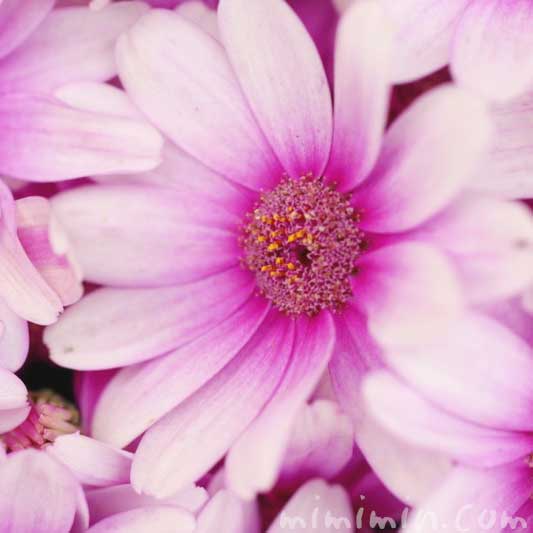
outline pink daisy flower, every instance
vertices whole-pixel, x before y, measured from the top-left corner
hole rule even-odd
[[[530,52],[533,46],[533,6],[529,0],[448,0],[444,1],[424,0],[381,0],[395,27],[396,40],[393,79],[397,82],[404,82],[426,75],[449,63],[453,74],[459,83],[476,90],[490,98],[505,100],[520,95],[533,85],[533,61]]]
[[[138,19],[148,7],[138,2],[126,2],[111,6],[108,10],[96,13],[85,7],[76,7],[53,9],[54,0],[4,0],[0,5],[0,126],[2,133],[0,140],[0,172],[4,175],[32,181],[55,181],[94,174],[143,171],[158,165],[161,143],[160,136],[140,119],[124,118],[116,112],[104,112],[97,106],[87,109],[82,105],[78,107],[66,101],[73,87],[80,82],[102,82],[116,75],[113,51],[116,37]],[[100,101],[105,101],[105,91],[100,96]]]
[[[154,172],[114,184],[82,186],[54,197],[53,207],[75,248],[87,281],[111,286],[95,291],[71,309],[44,336],[54,362],[83,371],[123,367],[106,386],[93,415],[94,436],[122,447],[144,433],[132,466],[132,483],[139,492],[165,497],[198,478],[228,453],[226,465],[229,487],[247,498],[274,485],[292,421],[331,361],[340,381],[344,364],[358,373],[379,362],[374,342],[405,346],[440,331],[462,311],[463,299],[461,282],[446,249],[438,250],[439,232],[421,230],[438,215],[450,222],[431,225],[460,239],[460,225],[454,225],[454,200],[465,185],[487,143],[489,126],[483,106],[467,92],[448,86],[422,97],[383,134],[389,95],[389,46],[380,9],[371,3],[356,4],[342,19],[337,35],[334,106],[324,69],[310,36],[294,12],[282,0],[224,0],[217,11],[223,45],[177,14],[153,9],[119,40],[116,53],[121,80],[134,103],[167,135],[163,164]],[[468,260],[479,251],[472,241],[463,251]]]
[[[515,301],[499,307],[498,312],[506,324],[478,313],[469,313],[452,329],[444,341],[407,352],[397,352],[391,359],[396,375],[381,371],[368,377],[363,387],[366,408],[370,417],[389,435],[380,434],[380,438],[395,439],[411,447],[409,466],[405,469],[406,479],[395,484],[405,496],[412,487],[408,467],[421,458],[424,463],[432,456],[435,471],[440,458],[447,457],[452,464],[441,470],[439,482],[418,501],[418,518],[414,517],[408,532],[425,532],[429,526],[434,531],[511,531],[517,529],[529,531],[533,523],[531,460],[533,448],[533,427],[530,416],[533,399],[529,378],[533,370],[532,318]],[[384,461],[370,460],[389,484],[392,478]],[[437,522],[437,527],[429,525],[427,517],[430,512]],[[515,528],[506,529],[513,517],[520,520]]]

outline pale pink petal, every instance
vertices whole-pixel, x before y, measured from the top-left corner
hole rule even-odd
[[[335,328],[332,316],[325,312],[312,319],[300,318],[296,323],[296,336],[291,360],[274,396],[256,419],[232,447],[226,459],[226,471],[228,486],[242,498],[251,499],[258,493],[269,491],[274,485],[283,461],[292,426],[298,413],[312,393],[327,366],[335,344]]]
[[[381,0],[383,5],[387,12],[395,29],[395,41],[393,63],[393,81],[400,83],[418,78],[437,70],[447,64],[450,60],[453,38],[456,26],[470,0],[447,0],[443,1],[427,0]]]
[[[399,499],[410,505],[414,505],[422,501],[441,484],[443,478],[449,471],[452,465],[451,459],[440,452],[416,447],[397,437],[377,423],[367,412],[358,417],[356,428],[356,442],[363,453],[365,458],[387,488]],[[359,408],[362,412],[364,404],[361,399]]]
[[[281,175],[281,168],[245,101],[221,45],[196,26],[177,14],[166,11],[154,10],[142,17],[133,28],[119,39],[116,55],[121,79],[129,94],[142,111],[179,146],[215,171],[234,181],[255,189],[273,185]]]
[[[336,327],[336,344],[332,358],[329,365],[329,374],[335,395],[342,407],[354,420],[358,419],[361,412],[359,408],[359,397],[361,381],[370,370],[380,368],[382,364],[381,359],[381,350],[368,331],[367,318],[350,305],[340,314],[335,317]]]
[[[329,485],[321,480],[314,480],[303,485],[292,497],[268,529],[266,533],[282,533],[288,530],[315,531],[319,533],[328,533],[333,530],[349,533],[355,531],[355,524],[350,500],[344,489],[338,485]]]
[[[0,366],[14,372],[20,369],[25,361],[28,354],[29,342],[28,326],[25,320],[22,319],[8,307],[0,297]]]
[[[530,385],[529,376],[533,374],[533,352],[530,346],[498,322],[480,314],[466,313],[446,330],[429,342],[403,349],[397,348],[383,351],[388,363],[403,377],[426,396],[446,410],[477,423],[500,429],[532,431],[533,423],[530,414],[533,404],[533,392]],[[458,387],[458,383],[469,385]],[[425,323],[421,317],[419,324]]]
[[[476,303],[499,300],[520,294],[533,283],[533,218],[529,209],[521,204],[480,196],[469,196],[456,202],[439,216],[422,226],[417,233],[421,238],[442,248],[449,252],[462,279],[464,290],[470,300]]]
[[[447,205],[468,182],[486,150],[490,135],[490,123],[483,103],[474,95],[451,86],[446,86],[426,93],[395,121],[386,133],[381,153],[372,174],[359,190],[355,191],[353,203],[363,211],[361,227],[377,232],[398,232],[409,229],[419,224]]]
[[[168,189],[136,185],[105,185],[74,188],[54,197],[51,203],[54,213],[64,229],[83,271],[86,280],[116,286],[150,287],[195,281],[228,269],[238,264],[240,253],[237,231],[240,220],[215,203],[197,202],[193,198]]]
[[[169,498],[165,499],[158,499],[145,495],[137,493],[130,484],[125,484],[95,489],[87,491],[87,499],[90,509],[91,525],[113,515],[138,508],[143,508],[164,505],[176,506],[193,513],[198,512],[205,504],[208,498],[206,490],[200,487],[192,485],[181,491]]]
[[[83,287],[79,276],[66,255],[53,240],[53,232],[54,226],[49,201],[42,197],[26,197],[16,201],[17,229],[17,235],[29,259],[49,286],[54,290],[61,300],[63,305],[69,305],[80,299],[83,293]]]
[[[35,30],[39,26],[49,13],[54,5],[54,0],[3,0],[0,4],[0,58],[4,57],[23,43]]]
[[[253,297],[231,316],[199,338],[174,351],[143,364],[132,366],[121,370],[110,382],[103,392],[96,409],[91,433],[96,437],[119,447],[123,447],[140,435],[166,414],[205,384],[233,358],[245,346],[264,319],[269,307],[265,299],[261,297]]]
[[[55,100],[43,96],[19,94],[3,95],[0,104],[0,124],[3,134],[0,138],[0,169],[8,175],[33,181],[56,181],[95,174],[123,173],[147,170],[155,167],[159,162],[162,139],[152,127],[137,120],[87,112],[68,107]]]
[[[217,17],[216,11],[208,6],[204,0],[195,0],[193,1],[186,1],[178,5],[175,10],[178,14],[200,27],[203,31],[212,36],[215,40],[220,40]]]
[[[414,343],[418,345],[426,339],[430,339],[447,328],[462,312],[463,302],[459,283],[448,259],[436,249],[428,245],[406,241],[406,242],[385,247],[361,257],[358,263],[359,271],[353,282],[354,304],[367,315],[369,332],[384,345],[408,345]],[[420,328],[420,323],[424,323],[424,328]]]
[[[491,193],[506,198],[533,198],[533,90],[529,90],[525,95],[512,101],[500,104],[493,104],[490,109],[495,131],[493,136],[490,150],[476,174],[476,179],[469,185],[472,189]]]
[[[354,443],[354,435],[352,423],[335,402],[324,400],[317,400],[309,405],[305,405],[299,412],[294,421],[276,487],[295,487],[303,482],[316,477],[331,479],[351,460]]]
[[[69,531],[74,519],[77,505],[77,484],[74,478],[66,468],[47,454],[33,449],[29,449],[11,454],[6,461],[0,464],[0,477],[3,481],[0,485],[0,531],[7,533],[37,532],[56,533],[64,533]]]
[[[181,533],[192,533],[195,531],[196,523],[193,515],[182,509],[166,505],[161,505],[136,509],[111,516],[97,523],[88,530],[88,533],[146,533],[147,531]]]
[[[364,381],[363,394],[367,413],[397,438],[415,447],[434,451],[445,454],[463,463],[484,467],[490,467],[520,459],[528,454],[533,447],[533,436],[527,434],[498,430],[476,425],[442,411],[426,400],[388,372],[383,371],[371,375]]]
[[[197,519],[198,523],[194,533],[212,533],[216,531],[236,533],[259,533],[261,520],[259,514],[258,506],[256,502],[246,502],[240,499],[229,490],[221,490],[213,496],[199,515]]]
[[[0,432],[6,432],[15,428],[25,421],[30,411],[30,407],[24,399],[24,403],[20,402],[22,407],[8,409],[4,409],[0,410]],[[4,379],[0,376],[0,380],[4,385]],[[1,397],[0,401],[4,401]]]
[[[457,467],[444,479],[439,488],[430,494],[425,501],[415,512],[411,513],[411,519],[404,533],[427,533],[428,529],[438,533],[450,532],[455,533],[463,533],[467,531],[473,533],[500,532],[506,524],[501,525],[500,519],[514,515],[530,497],[531,487],[531,478],[530,469],[520,460],[517,464],[506,465],[491,469],[478,469],[463,467]],[[496,515],[494,522],[491,515]],[[426,519],[421,518],[426,514]]]
[[[533,23],[533,9],[530,0],[493,0],[489,2],[482,0],[474,0],[469,3],[456,29],[451,62],[452,72],[460,83],[474,89],[486,96],[498,100],[504,100],[517,96],[530,87],[533,82],[533,58],[529,52],[533,46],[533,34],[531,30]]]
[[[93,486],[107,486],[129,482],[130,472],[132,460],[132,454],[128,452],[114,448],[97,440],[76,433],[58,437],[51,446],[46,449],[48,453],[67,466],[80,483]]]
[[[221,459],[233,443],[259,413],[276,389],[291,356],[294,331],[294,324],[276,311],[273,311],[242,351],[205,386],[159,421],[145,434],[137,450],[132,469],[132,482],[137,491],[161,497],[168,496],[203,475]]]
[[[258,121],[288,174],[297,177],[310,173],[320,177],[324,169],[329,155],[332,135],[332,108],[328,82],[318,53],[302,22],[283,0],[221,0],[218,12],[221,35],[227,51],[243,90]]]
[[[349,190],[361,182],[367,175],[374,165],[378,155],[385,124],[390,92],[389,86],[391,49],[391,41],[388,35],[388,28],[383,11],[379,5],[368,2],[354,2],[353,7],[347,11],[341,19],[337,32],[337,38],[335,57],[335,93],[333,141],[329,164],[325,172],[326,177],[336,182],[341,190]]]
[[[146,5],[140,2],[111,4],[106,10],[99,12],[92,11],[84,7],[77,7],[54,10],[28,39],[15,51],[0,62],[0,92],[36,91],[49,92],[63,84],[81,81],[104,81],[116,75],[117,69],[114,59],[114,47],[117,37],[137,20],[147,9]]]
[[[49,348],[52,360],[63,366],[84,370],[92,370],[118,367],[143,361],[177,348],[204,334],[233,313],[245,303],[254,289],[254,284],[237,268],[197,282],[176,287],[149,289],[117,289],[105,288],[94,291],[77,304],[68,309],[57,324],[45,330],[44,341]]]
[[[81,485],[77,485],[76,489],[77,499],[77,504],[76,513],[74,519],[73,524],[71,528],[70,533],[84,533],[88,529],[89,525],[89,510],[88,505],[83,487]]]

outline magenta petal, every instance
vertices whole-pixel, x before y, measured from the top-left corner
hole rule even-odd
[[[533,22],[533,11],[530,0],[497,0],[485,1],[476,0],[469,3],[456,29],[452,57],[452,72],[459,82],[490,98],[504,100],[520,95],[533,84],[533,58],[529,52],[533,46],[533,33],[531,29]]]
[[[132,454],[115,448],[91,438],[77,433],[58,437],[47,450],[55,458],[67,466],[74,475],[82,484],[94,486],[107,486],[129,482],[130,472],[132,460]]]
[[[11,454],[6,461],[0,464],[0,477],[3,481],[0,485],[0,531],[7,533],[37,532],[56,533],[63,533],[69,531],[74,519],[77,505],[77,493],[78,485],[74,478],[66,468],[44,452],[29,449]]]
[[[132,482],[136,490],[160,497],[168,496],[203,475],[221,459],[236,439],[256,417],[274,392],[282,377],[291,355],[294,331],[293,322],[273,310],[252,339],[229,364],[201,389],[158,422],[145,434],[136,452],[132,470]]]
[[[146,6],[140,2],[129,2],[109,6],[106,10],[96,11],[81,7],[54,10],[28,39],[16,51],[0,62],[0,92],[36,91],[49,92],[62,84],[83,81],[104,81],[116,75],[116,65],[114,59],[114,47],[117,36],[127,29],[146,10]]]
[[[247,0],[221,0],[219,7],[219,22],[223,41],[242,88],[259,123],[289,176],[297,177],[311,173],[319,177],[324,169],[329,155],[332,135],[332,116],[330,92],[324,69],[317,51],[303,24],[285,2],[278,0],[251,1]]]
[[[3,134],[0,138],[0,168],[2,172],[13,177],[35,181],[56,181],[96,174],[123,173],[147,170],[156,167],[159,161],[162,138],[153,128],[137,120],[82,111],[66,106],[53,99],[36,95],[11,94],[3,95],[0,101],[0,124]]]
[[[361,188],[355,191],[353,200],[355,206],[363,210],[361,226],[375,232],[396,233],[413,228],[433,215],[448,204],[466,185],[487,149],[490,138],[490,123],[483,102],[472,94],[449,85],[428,92],[421,97],[397,119],[387,131],[376,166]]]
[[[0,58],[2,58],[22,44],[42,22],[46,17],[53,7],[55,0],[3,0],[0,4]]]
[[[175,190],[137,185],[82,186],[57,195],[52,202],[53,211],[67,234],[86,279],[98,283],[119,286],[151,287],[195,281],[223,271],[238,264],[240,253],[237,230],[240,219],[229,213],[218,204],[205,201],[196,202],[192,195],[181,195]]]
[[[324,312],[314,319],[300,318],[296,323],[296,337],[290,362],[274,396],[251,425],[232,447],[226,460],[226,473],[229,487],[241,497],[247,499],[252,499],[257,493],[266,492],[272,488],[277,478],[290,434],[290,430],[298,412],[305,404],[326,368],[332,353],[335,341],[335,330],[333,318],[329,313]]]
[[[179,146],[213,170],[237,182],[254,189],[271,186],[281,175],[279,164],[256,122],[243,96],[223,50],[219,43],[196,26],[177,14],[167,11],[153,10],[118,40],[117,56],[120,78],[133,100],[146,115]]]
[[[136,509],[111,516],[99,522],[88,530],[87,533],[146,533],[147,531],[181,533],[194,533],[196,526],[194,516],[182,509],[166,505],[148,507]]]
[[[533,374],[533,351],[528,344],[496,321],[477,313],[465,313],[438,337],[407,349],[396,349],[385,350],[386,361],[405,379],[432,401],[448,411],[479,424],[502,429],[522,431],[533,431],[533,421],[529,415],[533,405],[533,391],[530,386],[529,376]],[[470,385],[458,387],[458,383]]]
[[[387,27],[383,10],[377,5],[367,2],[354,4],[343,16],[337,30],[337,38],[335,57],[335,94],[333,143],[329,163],[324,175],[338,184],[340,190],[350,190],[362,181],[373,167],[378,155],[385,124],[390,92],[389,84],[391,52],[391,40],[387,34]]]
[[[533,447],[533,436],[526,434],[488,428],[470,423],[439,409],[419,395],[388,372],[383,371],[371,375],[365,382],[363,392],[366,407],[369,414],[398,439],[407,442],[413,446],[445,454],[460,462],[482,467],[489,467],[513,461],[526,456]],[[407,426],[410,431],[404,431]]]
[[[52,359],[57,363],[70,368],[89,370],[113,368],[143,361],[177,348],[207,332],[242,306],[249,299],[254,287],[247,275],[237,267],[223,273],[184,286],[152,289],[118,289],[104,288],[95,291],[67,310],[58,323],[45,331],[44,340],[50,350]]]
[[[96,437],[120,447],[123,447],[145,431],[159,419],[205,384],[217,373],[240,351],[253,335],[264,319],[269,307],[263,297],[252,297],[249,301],[220,324],[215,326],[204,335],[176,350],[140,365],[136,365],[123,369],[113,378],[105,389],[98,403],[94,416],[93,433]]]
[[[20,369],[25,361],[28,354],[29,340],[28,326],[26,321],[21,318],[16,314],[0,298],[0,366],[5,368],[14,372]]]
[[[424,244],[406,241],[402,243],[387,246],[362,256],[358,262],[359,272],[352,283],[355,297],[352,304],[367,314],[369,331],[381,343],[388,346],[396,346],[413,344],[418,345],[444,331],[459,316],[463,309],[462,293],[450,261],[435,248]],[[420,328],[420,323],[424,323],[424,329]]]

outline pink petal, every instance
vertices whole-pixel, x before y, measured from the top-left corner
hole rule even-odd
[[[126,173],[151,169],[158,165],[162,139],[151,127],[136,120],[86,112],[62,105],[55,100],[35,95],[11,94],[2,96],[0,103],[0,125],[4,134],[0,138],[0,166],[3,172],[11,176],[33,181],[59,181],[64,179],[116,172]]]
[[[204,334],[233,313],[247,301],[255,287],[238,267],[226,272],[184,286],[152,289],[101,289],[94,291],[77,304],[66,311],[60,322],[45,331],[44,340],[50,350],[52,360],[63,366],[84,370],[91,370],[118,367],[143,361],[177,348]]]
[[[129,483],[126,485],[118,485],[91,490],[87,492],[87,500],[90,508],[91,524],[96,523],[110,516],[120,513],[138,508],[143,508],[163,505],[176,506],[192,513],[199,511],[205,504],[208,497],[205,489],[192,485],[168,499],[156,499],[146,495],[138,494]]]
[[[82,7],[54,10],[21,46],[0,63],[1,76],[0,81],[0,92],[32,91],[49,92],[55,88],[66,83],[82,81],[104,81],[116,75],[116,65],[114,59],[114,47],[116,38],[136,21],[147,8],[140,2],[130,2],[111,5],[105,10],[98,12]]]
[[[168,496],[203,475],[221,459],[233,443],[260,412],[275,390],[282,376],[291,354],[294,331],[293,323],[276,311],[272,311],[257,333],[239,354],[205,386],[159,421],[145,434],[136,452],[132,470],[132,482],[136,490],[159,497]]]
[[[54,0],[4,0],[0,4],[0,59],[7,55],[19,46],[29,37],[48,15],[54,4]]]
[[[193,515],[177,507],[173,507],[165,505],[160,505],[132,510],[114,515],[99,522],[88,530],[88,533],[145,533],[149,531],[181,533],[194,533],[196,525]]]
[[[476,173],[476,178],[470,185],[474,190],[488,192],[506,198],[533,198],[533,91],[529,90],[527,94],[510,102],[492,105],[490,110],[495,129],[490,150],[482,165]]]
[[[501,531],[500,518],[512,516],[528,500],[531,490],[529,468],[520,460],[518,463],[491,469],[476,469],[458,466],[442,483],[412,515],[405,533],[426,533],[431,520],[424,520],[420,517],[425,513],[438,518],[431,527],[433,531],[440,532],[451,531],[456,533],[467,531],[473,533],[496,532]],[[491,526],[490,521],[493,510],[497,520]]]
[[[448,473],[452,465],[450,458],[440,452],[416,447],[392,434],[367,413],[359,417],[356,426],[356,442],[363,453],[365,458],[387,488],[400,500],[412,505],[422,501],[440,485],[444,476]],[[360,397],[359,402],[359,411],[365,405]]]
[[[178,5],[175,10],[176,13],[197,25],[205,32],[210,35],[216,40],[220,41],[217,16],[216,10],[208,6],[206,1],[198,1],[186,1]],[[214,0],[217,4],[219,0]],[[157,5],[152,2],[152,5]]]
[[[389,86],[391,43],[387,33],[387,25],[381,7],[367,2],[354,4],[342,17],[337,32],[335,64],[335,85],[334,128],[332,150],[329,163],[325,173],[328,178],[336,182],[341,190],[350,190],[365,178],[374,165],[378,155],[385,124],[390,92]]]
[[[429,342],[405,349],[385,350],[387,361],[400,374],[427,397],[446,410],[479,424],[501,429],[531,431],[533,423],[529,414],[533,404],[533,397],[529,377],[533,372],[533,352],[525,342],[496,321],[480,314],[464,313],[448,330]],[[468,383],[468,386],[456,387],[457,383]]]
[[[132,454],[115,448],[91,438],[77,433],[58,437],[53,444],[46,450],[56,459],[67,466],[80,483],[93,486],[107,486],[129,482],[132,459]]]
[[[371,375],[365,382],[363,392],[366,407],[370,416],[399,439],[419,448],[436,451],[450,456],[458,461],[476,466],[489,467],[519,459],[527,455],[533,447],[533,435],[497,430],[475,425],[442,411],[424,399],[388,372],[383,371]]]
[[[198,517],[197,529],[195,529],[195,533],[212,533],[216,531],[236,533],[260,533],[260,519],[257,502],[246,502],[240,499],[234,494],[228,490],[221,490],[214,495],[201,512]]]
[[[404,113],[396,120],[386,133],[382,150],[375,168],[363,187],[354,193],[354,204],[364,211],[361,227],[378,232],[398,232],[409,229],[419,224],[447,205],[465,185],[478,164],[488,145],[490,128],[487,113],[481,101],[467,92],[447,85],[429,92],[421,97]]]
[[[0,181],[0,208],[2,219],[0,227],[0,280],[0,294],[4,301],[16,314],[25,319],[40,324],[47,324],[55,321],[59,313],[63,308],[59,298],[40,275],[26,254],[16,233],[15,205],[10,190]]]
[[[282,464],[291,429],[297,415],[313,391],[326,368],[332,353],[335,341],[335,330],[333,317],[325,312],[313,319],[300,318],[296,323],[296,337],[291,360],[274,396],[256,419],[232,447],[226,459],[226,468],[228,484],[231,489],[244,499],[252,499],[257,493],[266,492],[273,487]]]
[[[452,55],[452,72],[459,82],[477,91],[490,98],[504,100],[515,97],[529,88],[533,82],[533,59],[529,52],[533,45],[533,36],[531,29],[533,22],[533,11],[529,0],[493,0],[489,2],[476,0],[469,3],[457,26]]]
[[[319,177],[324,169],[329,155],[332,133],[331,99],[327,80],[320,58],[312,41],[303,24],[286,3],[280,0],[251,1],[247,0],[221,0],[218,11],[221,34],[229,56],[244,92],[259,123],[289,176],[297,177],[311,173]]]
[[[7,461],[0,464],[0,477],[3,481],[0,485],[0,530],[6,533],[38,532],[55,533],[64,533],[69,530],[73,522],[77,504],[77,483],[68,470],[49,455],[40,451],[30,449],[10,454]]]
[[[19,370],[24,363],[28,354],[29,342],[28,326],[26,322],[16,314],[0,299],[0,366],[14,372]]]
[[[56,293],[60,298],[63,305],[69,305],[78,300],[83,295],[83,288],[80,277],[70,262],[63,247],[61,242],[54,242],[53,238],[57,233],[51,212],[50,205],[47,199],[40,197],[26,197],[16,201],[17,227],[17,234],[26,253],[33,264],[47,283]]]
[[[320,480],[313,480],[302,486],[292,497],[281,512],[268,529],[266,533],[282,533],[288,530],[295,529],[314,531],[318,533],[328,533],[333,529],[348,532],[353,530],[355,526],[351,504],[348,496],[342,487],[338,485],[331,486]],[[335,526],[332,521],[327,522],[327,516],[337,518]]]
[[[31,409],[27,402],[25,397],[23,402],[25,403],[19,402],[22,407],[3,409],[0,410],[0,432],[7,432],[15,428],[25,421]],[[5,381],[4,377],[0,377],[0,382],[4,385]],[[4,402],[5,398],[0,398],[0,402]]]
[[[353,281],[354,304],[368,316],[368,330],[381,343],[389,346],[408,345],[414,343],[419,345],[426,339],[430,339],[444,330],[458,317],[462,310],[462,296],[458,282],[448,260],[434,248],[424,244],[406,241],[402,243],[385,247],[361,257],[358,263],[360,271]],[[424,323],[423,332],[419,326]]]
[[[346,414],[342,412],[336,403],[326,400],[316,400],[312,404],[304,406],[299,412],[293,423],[279,478],[276,483],[276,487],[294,487],[299,485],[304,481],[317,477],[329,480],[339,473],[352,457],[354,439],[353,426]]]
[[[329,365],[329,374],[336,397],[343,408],[354,420],[359,418],[361,412],[359,408],[359,395],[361,383],[368,371],[382,366],[381,357],[381,350],[368,331],[367,318],[351,306],[347,306],[343,313],[335,317],[336,327],[336,344],[332,358]]]
[[[447,210],[420,228],[418,233],[422,238],[443,248],[450,253],[462,278],[464,290],[470,299],[476,303],[499,300],[520,294],[533,283],[533,221],[530,210],[522,204],[509,202],[487,197],[472,196],[457,201]]]
[[[95,412],[93,427],[93,435],[119,447],[123,447],[140,435],[177,405],[203,386],[243,349],[264,319],[269,307],[263,297],[253,297],[233,314],[199,338],[168,354],[140,365],[135,365],[121,370],[111,381],[103,392]]]
[[[240,89],[222,48],[217,42],[199,28],[178,15],[167,11],[153,10],[146,15],[128,32],[120,38],[117,47],[117,59],[121,80],[132,98],[142,111],[179,146],[213,170],[230,179],[254,189],[273,185],[282,173],[279,164],[258,126],[241,93]]]
[[[195,281],[228,269],[238,264],[240,253],[237,232],[240,219],[231,215],[217,204],[210,204],[205,201],[195,202],[193,197],[181,195],[169,189],[134,185],[114,186],[80,186],[56,196],[52,201],[53,210],[66,233],[87,280],[108,285],[150,287]]]
[[[401,83],[418,78],[435,71],[447,64],[451,55],[452,42],[456,26],[468,4],[468,0],[447,0],[443,2],[430,0],[382,0],[383,4],[395,29],[395,45],[393,49],[395,53],[392,64],[394,68],[393,73],[393,81]]]

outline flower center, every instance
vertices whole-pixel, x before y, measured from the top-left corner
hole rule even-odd
[[[0,436],[0,440],[4,443],[8,452],[20,450],[30,447],[40,449],[53,442],[59,436],[76,432],[79,428],[79,413],[75,408],[59,396],[48,390],[43,390],[30,394],[31,409],[25,421],[16,428]]]
[[[350,195],[343,195],[319,178],[305,176],[298,179],[284,178],[275,189],[261,196],[252,213],[247,214],[248,221],[243,229],[242,244],[245,254],[242,264],[255,273],[258,286],[262,294],[273,302],[281,311],[294,316],[302,314],[315,315],[323,309],[338,311],[352,295],[350,279],[356,272],[355,262],[362,248],[364,235],[358,227],[359,215],[350,203]]]

